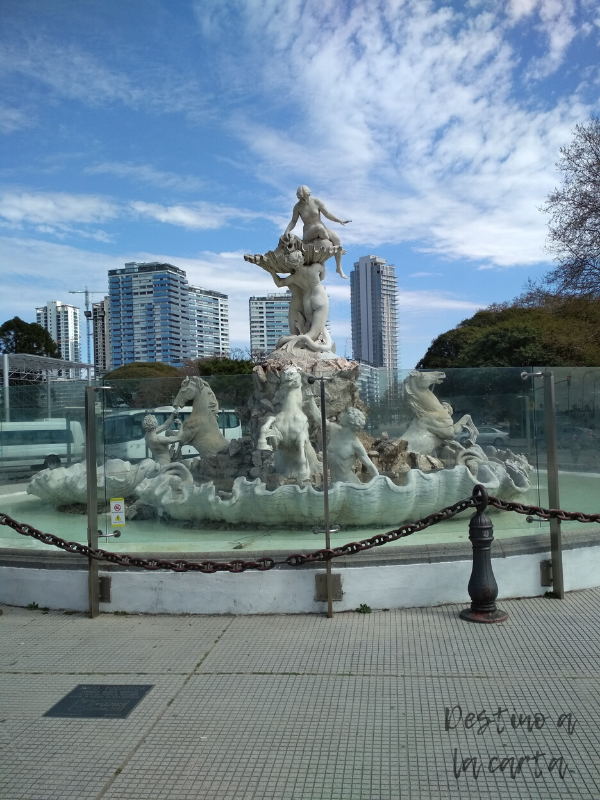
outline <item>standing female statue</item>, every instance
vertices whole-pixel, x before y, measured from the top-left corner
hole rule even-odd
[[[326,247],[337,246],[341,248],[335,252],[336,271],[343,279],[347,278],[342,269],[342,258],[341,241],[339,235],[325,226],[321,219],[321,214],[326,218],[343,226],[347,225],[351,220],[342,221],[330,212],[319,198],[313,197],[310,190],[307,186],[303,185],[297,189],[298,202],[294,206],[292,218],[285,231],[284,236],[290,233],[295,227],[299,218],[303,220],[303,242]]]

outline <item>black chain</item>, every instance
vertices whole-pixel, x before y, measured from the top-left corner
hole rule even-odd
[[[489,504],[497,509],[507,511],[513,511],[519,514],[534,516],[544,520],[548,520],[554,518],[563,521],[574,521],[584,523],[596,523],[600,522],[600,514],[587,514],[583,512],[570,512],[559,509],[545,509],[541,507],[506,501],[490,496],[489,499]]]
[[[196,562],[176,560],[149,559],[92,548],[84,544],[68,541],[49,533],[44,533],[27,524],[18,522],[6,514],[0,513],[0,524],[8,526],[17,532],[72,553],[126,567],[136,567],[148,570],[171,570],[177,572],[193,571],[208,574],[219,572],[243,573],[247,570],[267,571],[278,565],[298,566],[309,563],[327,561],[335,558],[354,554],[395,541],[426,529],[471,508],[483,511],[487,504],[499,509],[538,517],[545,520],[555,518],[564,521],[575,521],[583,523],[600,523],[600,514],[586,514],[582,512],[569,512],[558,509],[549,509],[501,500],[493,496],[488,497],[484,486],[478,485],[471,496],[415,522],[405,524],[392,531],[330,549],[321,549],[308,554],[294,554],[281,561],[266,557],[251,561],[235,560],[223,562],[209,560]]]

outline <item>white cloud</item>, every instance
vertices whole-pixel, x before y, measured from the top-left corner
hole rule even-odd
[[[433,277],[442,275],[442,273],[438,272],[416,272],[411,274],[407,277],[411,278],[428,277]]]
[[[12,132],[30,127],[34,125],[34,121],[31,115],[13,107],[9,107],[0,102],[0,133],[5,134],[13,133]]]
[[[576,9],[574,0],[511,0],[508,6],[508,17],[515,23],[519,23],[535,14],[538,18],[537,27],[547,38],[547,49],[542,57],[534,58],[529,65],[528,70],[529,75],[534,79],[544,78],[556,71],[563,61],[567,50],[577,33],[577,29],[573,23]]]
[[[218,229],[228,224],[232,219],[247,220],[266,216],[265,214],[199,201],[189,205],[179,205],[166,206],[155,203],[150,203],[139,201],[132,201],[130,206],[134,213],[162,222],[193,229]]]
[[[28,39],[21,38],[5,44],[0,51],[0,74],[18,73],[41,84],[64,97],[77,100],[89,106],[99,106],[111,103],[120,103],[128,107],[175,113],[185,113],[194,118],[211,113],[207,95],[196,82],[166,68],[161,63],[145,62],[133,69],[121,69],[108,67],[106,53],[102,61],[79,47],[72,45],[63,46],[43,37],[33,37]],[[120,53],[122,59],[126,58],[126,53]]]
[[[94,195],[75,195],[57,192],[29,192],[14,190],[5,190],[0,195],[0,217],[10,224],[17,225],[24,223],[43,225],[50,224],[59,226],[72,223],[100,223],[116,216],[118,209],[112,201]]]
[[[146,183],[164,189],[169,189],[181,191],[196,191],[202,188],[204,182],[193,176],[180,175],[173,172],[159,170],[150,165],[142,165],[118,162],[105,162],[100,164],[85,168],[84,173],[93,175],[98,174],[109,174],[119,177],[128,178],[138,182]]]
[[[526,70],[531,78],[540,65],[521,61],[523,57],[510,43],[516,25],[533,27],[547,69],[557,69],[574,35],[572,1],[542,0],[515,2],[509,16],[502,7],[486,4],[468,14],[422,0],[339,3],[335,0],[308,0],[303,4],[270,0],[242,0],[232,4],[203,0],[195,5],[203,29],[227,42],[235,29],[248,47],[236,53],[239,73],[248,72],[254,92],[259,86],[267,101],[278,106],[279,116],[238,112],[230,126],[249,148],[258,177],[275,187],[291,211],[295,185],[307,182],[335,213],[354,219],[342,232],[342,242],[379,245],[385,242],[418,241],[424,249],[453,258],[478,259],[505,266],[544,262],[545,218],[537,210],[556,182],[554,167],[560,145],[568,141],[574,124],[588,117],[589,110],[576,93],[535,107],[528,96],[519,101]]]
[[[488,304],[475,303],[471,301],[460,298],[448,292],[425,291],[406,291],[402,289],[399,292],[399,297],[398,301],[401,315],[405,313],[421,315],[426,314],[431,311],[448,310],[462,310],[471,312],[475,312]]]
[[[168,224],[201,230],[217,229],[230,224],[233,220],[244,221],[257,218],[269,218],[266,214],[200,201],[186,205],[176,205],[168,206],[140,201],[131,201],[126,206],[101,196],[55,192],[29,192],[21,190],[6,189],[0,192],[0,226],[9,227],[34,226],[38,232],[63,237],[69,235],[82,236],[106,242],[112,241],[111,236],[104,231],[83,230],[73,226],[81,223],[96,225],[116,218],[132,215],[155,220]],[[229,254],[234,258],[238,254]]]

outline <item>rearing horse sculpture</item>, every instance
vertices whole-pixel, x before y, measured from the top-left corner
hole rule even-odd
[[[415,416],[406,432],[400,437],[408,442],[408,451],[430,455],[439,445],[451,443],[462,429],[466,428],[472,437],[477,437],[478,431],[469,415],[465,415],[455,424],[452,419],[452,408],[446,403],[442,403],[433,393],[429,387],[441,383],[446,377],[444,372],[420,372],[413,369],[404,382],[405,397]],[[453,446],[455,450],[463,449],[456,441]]]
[[[208,383],[196,376],[185,378],[175,399],[173,405],[177,408],[184,406],[191,401],[193,409],[190,415],[184,420],[181,430],[177,436],[169,438],[179,443],[179,453],[184,445],[191,445],[196,448],[201,457],[214,455],[228,446],[228,442],[220,431],[218,424],[218,403],[214,394]]]
[[[278,474],[303,482],[308,480],[321,469],[313,447],[309,440],[309,428],[308,419],[303,410],[302,379],[297,367],[289,366],[281,372],[281,385],[285,392],[281,410],[276,416],[268,416],[261,429],[257,445],[258,450],[274,450],[270,440],[276,444],[275,461],[275,469]]]

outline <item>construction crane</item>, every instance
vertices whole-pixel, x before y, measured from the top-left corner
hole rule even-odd
[[[86,285],[85,290],[69,290],[69,293],[79,293],[85,295],[85,310],[84,314],[86,319],[87,358],[87,364],[95,364],[95,355],[92,354],[91,349],[91,342],[93,334],[90,327],[92,319],[92,311],[90,307],[90,295],[97,294],[106,295],[106,291],[95,291],[89,290]]]

